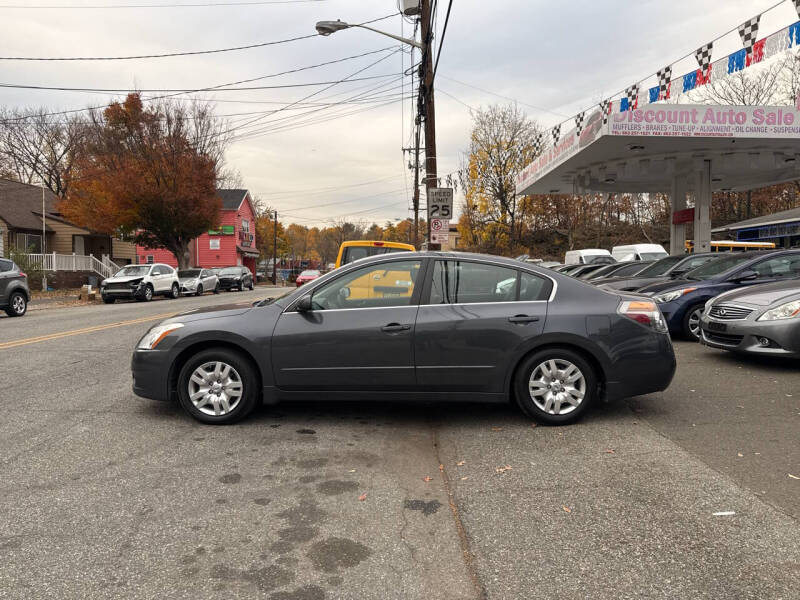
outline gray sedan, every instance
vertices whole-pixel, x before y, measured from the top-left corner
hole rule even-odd
[[[205,423],[224,424],[243,418],[260,403],[299,400],[443,400],[485,402],[514,402],[530,417],[553,425],[576,421],[596,400],[621,398],[664,390],[670,383],[677,365],[664,319],[653,301],[642,297],[608,293],[570,277],[507,258],[462,253],[406,252],[366,258],[335,270],[279,299],[196,311],[168,319],[152,328],[139,342],[132,358],[133,390],[139,396],[159,400],[177,399],[191,416]]]
[[[800,357],[800,279],[779,282],[738,289],[715,297],[706,304],[700,323],[702,331],[701,342],[708,346],[731,351],[773,356]]]

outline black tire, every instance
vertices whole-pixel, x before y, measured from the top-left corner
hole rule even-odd
[[[252,279],[249,285],[249,290],[252,291],[254,290],[254,285]]]
[[[702,302],[689,307],[686,312],[682,321],[682,333],[685,338],[691,341],[700,342],[700,331],[699,318],[695,322],[693,315],[697,314],[701,317],[705,306]]]
[[[255,407],[260,397],[258,378],[251,362],[240,353],[226,348],[211,348],[197,353],[188,360],[180,371],[177,382],[179,400],[181,405],[193,418],[204,423],[219,425],[234,423],[246,417]],[[219,361],[230,365],[239,375],[242,385],[242,396],[238,403],[229,413],[217,416],[208,414],[196,407],[189,397],[189,387],[190,379],[194,371],[206,363]]]
[[[154,292],[151,284],[147,284],[143,293],[140,297],[137,297],[137,300],[142,301],[149,302],[152,300]]]
[[[220,292],[220,288],[219,283],[217,283],[213,291],[214,294],[219,294]]]
[[[115,298],[111,297],[103,296],[102,299],[105,304],[114,304],[115,302]]]
[[[16,291],[9,296],[7,308],[4,309],[6,313],[10,317],[20,317],[26,315],[28,300],[24,293]]]
[[[202,296],[203,294],[203,288],[202,284],[199,284],[197,289],[196,292],[196,296]]]
[[[180,289],[178,284],[177,283],[173,283],[169,294],[169,298],[173,299],[177,299],[180,295]]]
[[[535,353],[523,360],[516,373],[514,383],[514,396],[519,407],[526,415],[539,422],[552,425],[564,425],[577,421],[593,403],[598,393],[597,376],[591,364],[579,354],[569,349],[549,348]],[[583,379],[582,398],[573,409],[561,414],[545,411],[532,397],[530,391],[530,381],[535,371],[542,374],[539,368],[554,360],[557,368],[569,363],[577,369]],[[556,385],[560,397],[575,399],[568,390],[577,388],[568,384],[562,391],[561,386],[569,379],[555,379],[551,385]],[[547,394],[553,395],[549,388],[544,390],[545,396],[538,401],[547,407]],[[555,410],[555,399],[554,401],[551,410]],[[570,375],[574,376],[576,372],[572,371]],[[565,368],[560,372],[569,370]],[[558,400],[563,405],[564,401]],[[570,402],[565,403],[571,406]]]

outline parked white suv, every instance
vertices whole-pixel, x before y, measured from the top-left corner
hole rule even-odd
[[[108,304],[114,303],[116,299],[125,298],[133,298],[139,301],[150,301],[154,295],[161,295],[171,298],[177,298],[180,294],[180,283],[176,270],[165,264],[145,264],[141,265],[129,265],[123,268],[112,277],[105,279],[100,285],[102,300]]]

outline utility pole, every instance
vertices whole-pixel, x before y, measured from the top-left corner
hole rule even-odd
[[[274,286],[278,285],[277,284],[277,238],[278,218],[278,214],[276,209],[274,212],[274,219],[273,252],[273,272],[272,281]]]
[[[425,136],[425,160],[426,174],[425,181],[426,191],[438,186],[435,123],[433,61],[433,49],[432,44],[433,38],[432,23],[431,0],[421,0],[421,36],[424,47],[422,64],[420,66],[420,73],[421,87],[420,91],[424,112]],[[441,245],[431,243],[430,219],[427,220],[428,249],[439,250]]]
[[[45,263],[46,245],[46,218],[45,195],[45,186],[42,180],[42,240],[41,244],[42,256],[42,266],[44,267]],[[46,275],[46,271],[43,267],[42,274],[42,290],[46,292],[48,288]],[[53,269],[55,270],[55,265],[53,265]]]

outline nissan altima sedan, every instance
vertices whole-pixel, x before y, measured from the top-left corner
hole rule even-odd
[[[278,299],[189,312],[157,324],[139,342],[132,357],[133,389],[138,396],[159,400],[176,399],[193,418],[211,424],[231,423],[244,417],[260,403],[299,400],[443,400],[516,403],[528,416],[545,423],[564,424],[577,420],[594,402],[666,390],[675,372],[675,358],[664,320],[654,301],[640,297],[608,293],[565,275],[509,259],[464,253],[408,252],[367,258],[335,270]]]
[[[718,296],[707,303],[700,322],[702,331],[701,342],[707,346],[735,352],[796,358],[800,357],[800,280],[796,279],[732,291]]]

